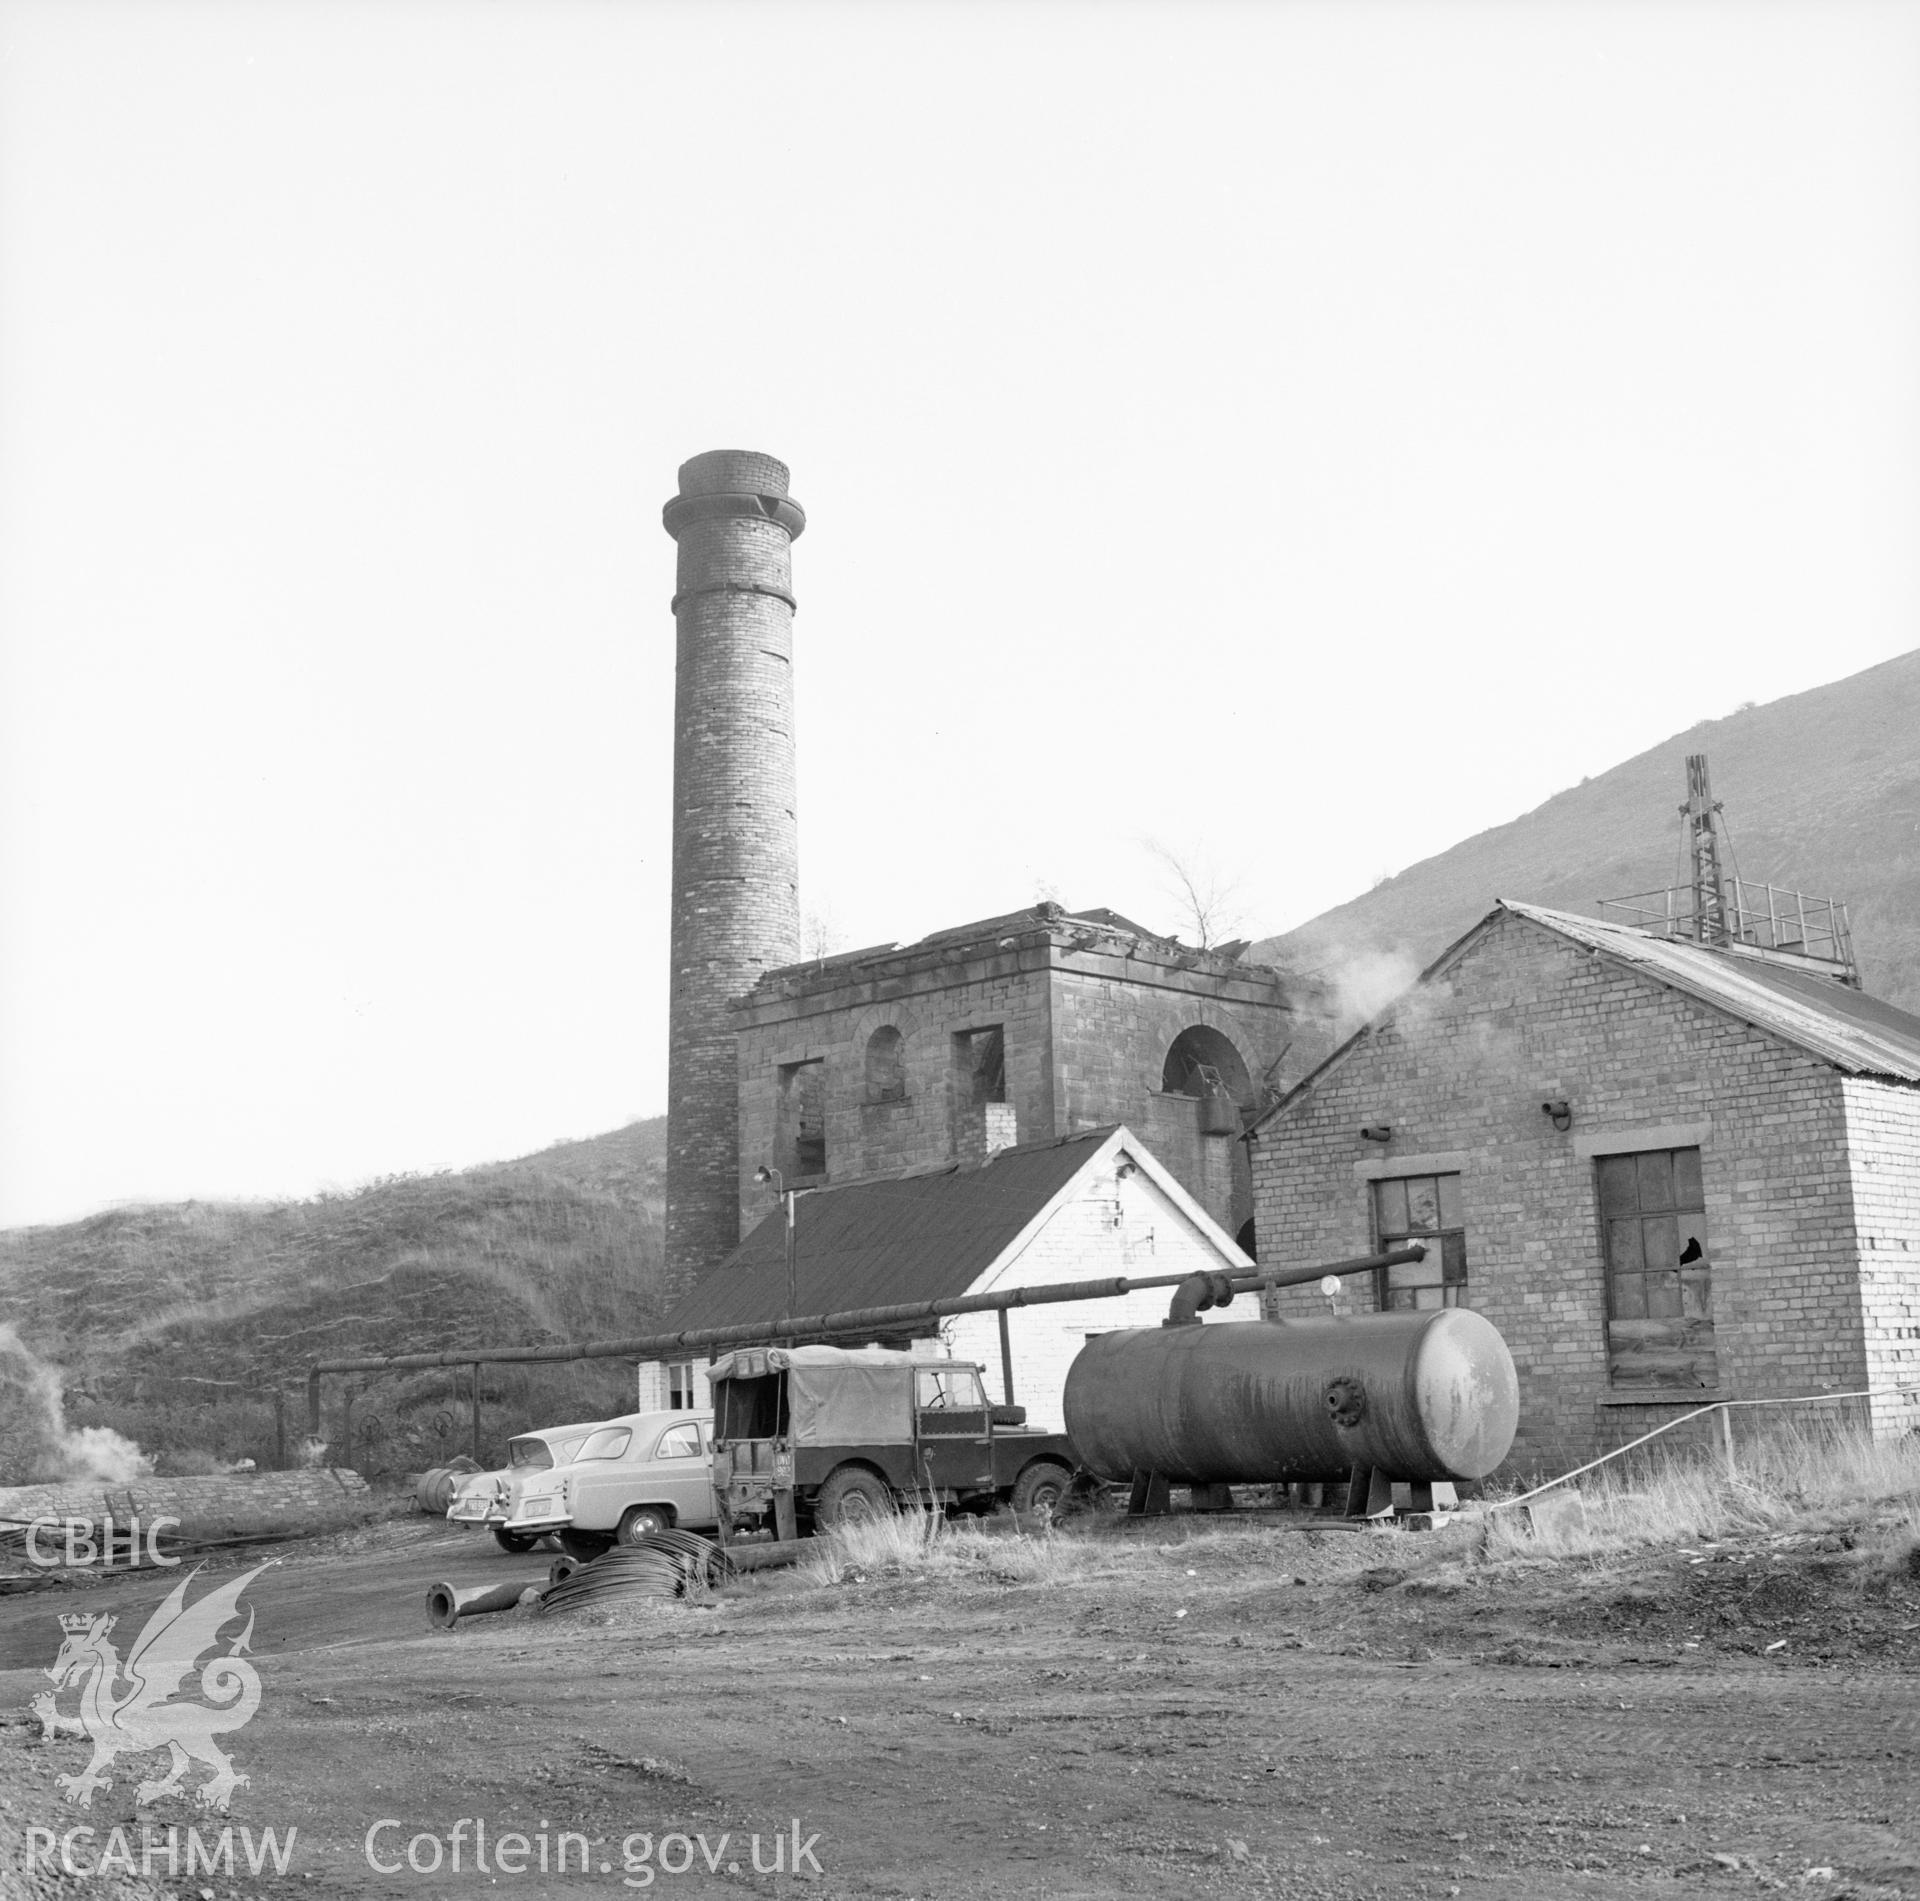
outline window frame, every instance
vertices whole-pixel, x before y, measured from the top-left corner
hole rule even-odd
[[[1643,1148],[1606,1150],[1592,1155],[1594,1207],[1601,1272],[1602,1339],[1606,1362],[1606,1396],[1611,1399],[1675,1400],[1720,1392],[1723,1383],[1713,1302],[1714,1251],[1706,1206],[1705,1157],[1702,1142],[1652,1143]],[[1640,1353],[1684,1354],[1693,1379],[1657,1379],[1641,1366],[1623,1373],[1620,1361],[1633,1359],[1636,1341]],[[1673,1267],[1645,1265],[1650,1230],[1662,1222],[1673,1223]],[[1628,1223],[1634,1224],[1637,1267],[1616,1257]],[[1665,1196],[1646,1197],[1649,1178],[1657,1189],[1661,1167],[1642,1168],[1660,1157],[1670,1189]],[[1673,1311],[1654,1314],[1656,1278],[1674,1277],[1670,1296],[1662,1288],[1659,1304]],[[1621,1199],[1622,1167],[1630,1163],[1634,1180],[1631,1206]],[[1687,1242],[1698,1242],[1699,1252],[1693,1263],[1684,1259]],[[1690,1195],[1683,1199],[1682,1178],[1690,1178]],[[1654,1342],[1670,1335],[1673,1345],[1663,1348]],[[1633,1296],[1621,1299],[1630,1284]]]
[[[1425,1271],[1438,1243],[1439,1278],[1395,1285],[1392,1267],[1374,1270],[1375,1311],[1435,1311],[1446,1308],[1471,1306],[1466,1296],[1471,1283],[1464,1216],[1464,1172],[1457,1168],[1413,1168],[1402,1174],[1380,1174],[1368,1178],[1369,1221],[1376,1253],[1417,1241],[1429,1245],[1429,1261],[1417,1264]],[[1398,1188],[1404,1208],[1411,1202],[1410,1183],[1433,1183],[1434,1225],[1414,1226],[1409,1206],[1407,1218],[1397,1225],[1389,1225],[1382,1190]],[[1435,1286],[1441,1291],[1439,1302],[1422,1307],[1417,1294]],[[1395,1301],[1392,1296],[1403,1292],[1417,1296],[1411,1301]]]

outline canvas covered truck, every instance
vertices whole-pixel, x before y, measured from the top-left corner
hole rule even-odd
[[[977,1363],[926,1359],[888,1349],[800,1346],[738,1348],[715,1361],[709,1372],[714,1407],[713,1484],[722,1540],[766,1529],[783,1541],[904,1506],[982,1514],[1005,1502],[1022,1514],[1049,1514],[1069,1488],[1076,1461],[1064,1434],[1027,1429],[1022,1408],[990,1405]]]

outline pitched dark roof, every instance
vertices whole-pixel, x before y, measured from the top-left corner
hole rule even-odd
[[[952,1166],[893,1179],[877,1179],[800,1194],[795,1203],[796,1312],[812,1314],[952,1296],[968,1290],[1116,1131],[1112,1124],[1048,1142],[1003,1150],[979,1166]],[[788,1300],[783,1213],[777,1205],[731,1255],[710,1271],[662,1322],[671,1331],[752,1323],[784,1314]]]

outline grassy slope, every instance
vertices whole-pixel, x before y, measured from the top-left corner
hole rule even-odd
[[[1705,751],[1743,877],[1849,902],[1864,984],[1871,993],[1920,1013],[1920,650],[1839,682],[1699,725],[1550,800],[1523,818],[1473,837],[1256,950],[1307,969],[1338,966],[1356,953],[1405,948],[1423,966],[1503,897],[1591,913],[1595,901],[1676,883],[1686,754]]]
[[[186,1204],[115,1209],[72,1224],[0,1233],[0,1288],[5,1313],[31,1351],[65,1371],[69,1426],[111,1425],[159,1454],[268,1458],[273,1445],[271,1391],[287,1394],[290,1438],[303,1430],[305,1363],[318,1356],[438,1350],[471,1343],[514,1344],[642,1331],[657,1317],[662,1244],[663,1118],[510,1162],[429,1176],[389,1178],[352,1193],[287,1204]],[[466,1444],[468,1384],[436,1373],[382,1383],[356,1400],[359,1427],[374,1418],[377,1444],[355,1443],[354,1459],[368,1469],[417,1467]],[[524,1425],[629,1408],[630,1370],[617,1361],[558,1368],[489,1370],[482,1384],[489,1443]],[[459,1413],[453,1434],[435,1429],[445,1412]]]

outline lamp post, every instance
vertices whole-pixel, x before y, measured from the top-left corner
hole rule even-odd
[[[786,1187],[782,1171],[763,1164],[756,1170],[755,1181],[772,1185],[784,1203],[784,1250],[787,1284],[787,1304],[785,1318],[792,1318],[797,1310],[796,1269],[795,1202],[798,1191]]]

